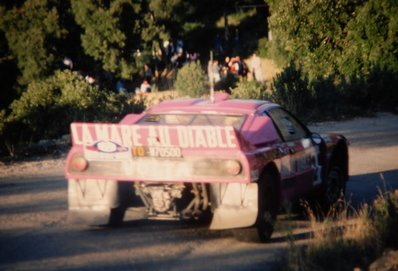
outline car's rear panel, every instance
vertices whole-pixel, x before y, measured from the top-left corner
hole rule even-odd
[[[250,182],[250,173],[248,161],[241,149],[239,136],[233,126],[187,126],[106,124],[86,123],[72,123],[71,128],[73,146],[68,155],[66,169],[66,175],[68,179],[106,179],[140,181],[189,182]]]

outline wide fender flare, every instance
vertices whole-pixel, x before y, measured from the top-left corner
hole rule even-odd
[[[254,225],[256,221],[258,212],[258,184],[254,182],[255,183],[232,183],[210,184],[210,195],[211,205],[213,209],[213,217],[210,228],[215,230],[222,229],[227,229],[249,227]]]
[[[110,213],[113,208],[117,208],[120,204],[118,189],[118,182],[113,180],[97,179],[68,179],[68,221],[72,223],[80,223],[97,225],[100,224],[107,224],[109,219]]]

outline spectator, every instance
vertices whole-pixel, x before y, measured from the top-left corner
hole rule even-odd
[[[239,56],[235,57],[232,57],[228,65],[229,65],[229,70],[231,73],[235,75],[239,75],[239,71],[240,65],[239,66],[240,58]]]
[[[208,61],[207,70],[209,81],[210,83],[213,82],[213,74],[212,63],[211,59]]]
[[[218,62],[218,60],[212,60],[214,61],[209,60],[208,65],[208,72],[209,82],[211,82],[215,83],[219,82],[221,78],[220,75],[220,70]]]
[[[263,72],[262,68],[261,59],[254,53],[252,57],[252,74],[254,79],[259,82],[263,82],[264,80]]]
[[[152,69],[150,68],[148,64],[144,64],[144,80],[145,80],[150,84],[151,84],[153,75]]]
[[[141,84],[140,89],[140,93],[146,93],[151,92],[151,85],[147,82],[149,81],[144,80]]]
[[[86,75],[85,78],[86,81],[90,84],[94,84],[96,81],[94,77],[90,75]]]
[[[213,79],[215,83],[219,82],[221,79],[220,73],[220,69],[218,60],[214,60],[212,64],[212,67]]]
[[[230,64],[230,57],[226,56],[228,57],[225,57],[224,63],[222,65],[222,74],[223,78],[227,77],[228,74],[230,69],[229,62]]]
[[[118,79],[116,83],[116,91],[119,93],[127,93],[127,91],[125,87],[122,79]]]
[[[65,57],[63,60],[63,64],[67,67],[72,70],[73,68],[73,62],[69,57]]]

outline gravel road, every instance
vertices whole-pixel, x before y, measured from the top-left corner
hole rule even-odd
[[[0,163],[0,270],[231,270],[275,270],[287,247],[286,236],[288,231],[292,229],[296,237],[305,237],[305,221],[286,222],[281,218],[271,243],[265,244],[250,244],[236,241],[228,231],[209,231],[205,226],[178,222],[138,221],[126,221],[121,228],[92,228],[81,225],[72,225],[67,223],[66,181],[63,176],[64,158],[55,159],[40,159],[36,161],[21,162],[10,165]],[[350,180],[347,187],[347,195],[355,205],[372,200],[378,192],[378,187],[398,188],[398,115],[380,114],[373,118],[360,118],[343,122],[329,122],[309,126],[311,130],[319,132],[342,132],[350,141]]]

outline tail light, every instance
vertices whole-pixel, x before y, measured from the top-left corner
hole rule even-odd
[[[240,161],[232,159],[202,159],[195,162],[193,166],[193,174],[207,176],[236,176],[242,173],[243,167]]]
[[[242,166],[240,162],[236,160],[227,160],[225,164],[225,168],[228,174],[235,176],[241,173],[242,169]]]
[[[77,156],[73,158],[72,157],[71,165],[71,169],[74,171],[81,172],[85,171],[88,167],[88,161],[82,156]]]

